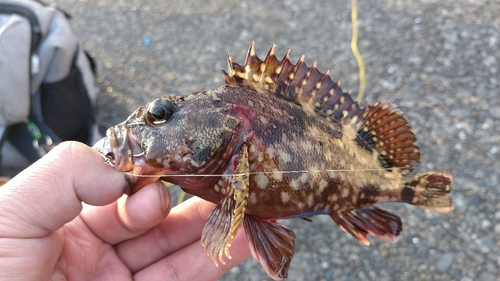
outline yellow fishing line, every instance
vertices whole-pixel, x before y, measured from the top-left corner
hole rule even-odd
[[[181,189],[181,194],[179,194],[179,198],[177,198],[177,202],[176,206],[182,203],[186,197],[186,192],[185,192],[182,190]],[[125,173],[135,177],[146,177],[144,178],[151,177],[158,177],[155,175],[136,175],[128,173]],[[169,188],[173,186],[174,186],[174,184],[164,181],[162,181],[165,186],[165,187]]]
[[[177,201],[177,205],[181,204],[184,200],[186,195],[187,194],[183,191],[182,190],[179,196]]]
[[[165,187],[169,188],[175,185],[172,184],[172,183],[164,181],[161,182],[165,185]],[[127,174],[132,175],[130,176],[134,176],[134,175],[127,172]]]
[[[357,97],[357,102],[361,102],[363,98],[366,84],[365,69],[363,60],[357,46],[358,35],[357,14],[357,0],[352,0],[352,11],[351,15],[352,23],[352,35],[351,48],[354,56],[357,62],[359,70],[359,91]]]
[[[181,190],[181,192],[178,198],[176,206],[182,203],[185,200],[186,194],[185,192]],[[173,184],[165,181],[162,181],[164,185],[168,188],[175,186]],[[143,177],[158,177],[155,175],[156,176],[151,175],[151,176],[146,175],[138,176],[140,175],[135,175],[128,173],[126,173],[132,176]]]

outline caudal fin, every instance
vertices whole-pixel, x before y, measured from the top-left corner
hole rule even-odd
[[[447,197],[451,190],[452,175],[444,172],[428,172],[426,173],[419,173],[409,179],[404,183],[404,187],[402,191],[402,199],[413,205],[414,205],[440,213],[447,213],[453,210],[452,198]]]

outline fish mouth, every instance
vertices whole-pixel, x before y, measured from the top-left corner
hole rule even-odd
[[[107,163],[112,166],[117,170],[125,173],[125,179],[128,185],[125,190],[125,194],[133,194],[147,184],[156,181],[160,178],[163,171],[152,166],[147,163],[144,156],[144,152],[141,147],[141,140],[130,131],[128,127],[123,124],[120,124],[108,129],[106,133],[106,137],[99,141],[92,147],[101,153]]]
[[[143,152],[140,146],[140,142],[130,131],[127,127],[122,124],[117,125],[117,126],[109,128],[106,133],[106,137],[98,141],[93,147],[102,154],[106,162],[120,171],[125,172],[133,171],[135,158],[140,158],[143,156]]]

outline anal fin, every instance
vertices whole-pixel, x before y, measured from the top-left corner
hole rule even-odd
[[[390,243],[395,243],[402,229],[402,222],[398,216],[385,210],[374,207],[370,207],[371,208],[356,209],[339,213],[332,213],[330,216],[342,229],[350,234],[364,245],[368,246],[369,242],[366,235],[370,234],[380,239]]]
[[[291,230],[280,224],[275,220],[266,220],[246,215],[244,218],[244,226],[249,242],[253,257],[260,262],[269,276],[276,280],[281,280],[287,278],[288,274],[288,270],[294,253],[295,235]]]

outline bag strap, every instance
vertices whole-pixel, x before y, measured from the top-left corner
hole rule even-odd
[[[32,35],[32,39],[30,48],[31,50],[31,54],[34,54],[38,47],[41,41],[42,37],[42,32],[39,21],[35,13],[31,10],[21,5],[16,4],[12,3],[1,3],[1,9],[3,14],[17,14],[27,19],[31,26]],[[36,1],[43,5],[45,4],[40,1]]]

